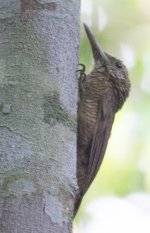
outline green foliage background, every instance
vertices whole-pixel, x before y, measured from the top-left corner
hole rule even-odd
[[[76,221],[84,217],[85,206],[95,198],[101,195],[109,195],[123,196],[129,193],[141,191],[146,192],[150,192],[150,15],[149,11],[150,7],[150,0],[94,0],[82,0],[82,16],[81,21],[86,23],[91,29],[104,50],[116,57],[121,58],[128,66],[129,74],[132,86],[130,95],[126,103],[121,111],[117,113],[111,136],[103,164],[102,165],[100,171],[85,197],[83,203],[77,216]],[[80,62],[86,65],[87,69],[87,73],[91,70],[93,62],[92,60],[92,56],[88,40],[81,24],[81,39]]]

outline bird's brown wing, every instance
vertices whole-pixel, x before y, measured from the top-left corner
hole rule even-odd
[[[101,100],[98,104],[98,107],[97,118],[94,133],[91,145],[90,151],[90,155],[88,169],[87,180],[85,188],[85,193],[94,179],[99,169],[103,159],[106,149],[110,135],[115,113],[114,108],[114,98],[113,93],[110,92],[110,89]]]

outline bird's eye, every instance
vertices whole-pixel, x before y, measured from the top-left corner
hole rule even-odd
[[[116,62],[115,65],[115,66],[120,69],[124,66],[119,62]]]

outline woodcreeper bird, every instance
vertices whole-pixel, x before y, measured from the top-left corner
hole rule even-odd
[[[106,149],[110,135],[112,126],[114,120],[115,114],[123,105],[125,101],[128,96],[130,88],[130,82],[128,78],[128,73],[126,68],[124,64],[119,60],[103,51],[97,42],[94,36],[88,27],[84,25],[92,50],[93,55],[95,64],[92,72],[88,75],[84,74],[85,69],[84,65],[80,73],[79,84],[79,92],[78,115],[78,126],[77,149],[77,177],[79,189],[79,194],[76,199],[75,208],[75,214],[77,212],[83,197],[96,175],[99,169],[103,159]]]

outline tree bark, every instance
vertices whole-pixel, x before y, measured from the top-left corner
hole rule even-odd
[[[73,204],[77,189],[76,178],[76,116],[77,84],[76,71],[78,62],[80,1],[78,0],[63,1],[59,0],[0,0],[0,232],[3,233],[67,233],[71,232],[71,227],[73,212]]]

